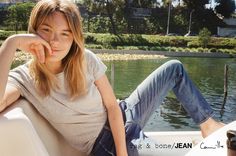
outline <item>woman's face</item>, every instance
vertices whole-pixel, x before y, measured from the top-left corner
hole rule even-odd
[[[46,53],[46,62],[61,62],[61,61],[68,53],[70,49],[73,42],[73,36],[71,31],[68,25],[68,23],[64,14],[58,11],[56,11],[46,18],[46,20],[41,24],[37,30],[37,34],[49,43],[51,47],[53,54],[54,55],[48,55],[50,54]]]

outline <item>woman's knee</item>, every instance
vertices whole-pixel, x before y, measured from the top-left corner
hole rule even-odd
[[[183,69],[183,65],[179,60],[173,59],[175,60],[171,60],[165,63],[166,68],[169,68],[173,70],[179,69],[182,70]]]
[[[182,64],[179,60],[175,59],[168,61],[167,63],[171,65],[172,66],[182,66]]]

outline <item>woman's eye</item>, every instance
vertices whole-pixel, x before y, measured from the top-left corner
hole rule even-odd
[[[41,29],[45,32],[49,32],[50,30],[47,28],[46,28]]]
[[[62,33],[63,36],[69,36],[69,34],[67,33]]]

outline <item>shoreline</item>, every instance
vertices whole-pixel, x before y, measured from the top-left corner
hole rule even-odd
[[[118,54],[102,53],[95,53],[96,55],[104,61],[108,61],[123,60],[127,60],[125,61],[132,60],[148,59],[158,59],[167,58],[166,56],[162,55],[152,54],[154,55],[140,54],[120,54],[116,53]]]
[[[161,59],[171,57],[196,57],[225,58],[236,58],[236,55],[227,54],[223,53],[211,53],[203,52],[205,53],[187,52],[177,52],[159,51],[155,51],[135,50],[123,50],[105,49],[89,49],[93,52],[100,58],[104,61],[124,60],[130,60],[149,59]],[[15,54],[15,59],[14,57],[13,63],[21,64],[32,58],[32,56],[28,53],[17,51]]]
[[[112,54],[126,54],[147,55],[157,55],[165,57],[203,57],[220,58],[236,58],[236,54],[228,54],[216,52],[215,53],[209,52],[180,52],[162,51],[157,51],[139,50],[125,50],[107,49],[89,49],[96,54],[107,54],[105,53]]]
[[[124,60],[132,60],[149,59],[158,59],[167,58],[166,56],[158,54],[148,54],[148,55],[144,53],[145,54],[139,53],[120,53],[108,52],[106,51],[102,52],[94,51],[94,49],[91,49],[91,51],[95,53],[101,60],[106,61]],[[15,53],[15,56],[13,60],[13,64],[16,63],[16,64],[20,64],[25,62],[31,59],[32,57],[32,55],[31,54],[19,51]]]

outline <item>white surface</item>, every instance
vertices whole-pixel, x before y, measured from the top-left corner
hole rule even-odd
[[[84,156],[86,155],[74,149],[70,146],[56,130],[52,128],[46,120],[39,115],[39,114],[33,107],[30,103],[25,100],[19,100],[12,106],[0,114],[0,156]]]
[[[169,132],[146,132],[145,134],[154,140],[153,141],[153,142],[148,141],[141,147],[145,147],[141,149],[139,149],[140,155],[141,156],[183,156],[194,147],[197,143],[201,141],[202,139],[200,131],[171,131]]]
[[[21,108],[15,108],[15,109],[3,115],[1,115],[0,120],[0,150],[1,156],[49,156],[49,155],[46,149],[37,134],[31,123],[28,119],[23,113]]]
[[[195,146],[191,151],[186,154],[186,156],[209,156],[213,155],[222,156],[227,156],[227,149],[226,142],[227,138],[226,134],[227,130],[236,130],[236,121],[235,121],[228,124],[222,128],[211,134],[211,135],[204,139]]]
[[[36,110],[32,107],[30,103],[25,100],[18,100],[16,104],[8,109],[4,112],[0,114],[0,156],[84,156],[86,155],[76,150],[70,146],[68,144],[63,138],[60,134],[53,129],[46,120],[42,118]],[[236,130],[236,121],[229,124],[222,128],[203,140],[199,131],[195,131],[163,132],[145,132],[146,135],[152,138],[153,142],[149,140],[147,142],[143,143],[142,148],[139,148],[140,156],[183,156],[187,154],[186,156],[207,156],[211,154],[222,156],[226,156],[226,132],[228,129],[232,129]],[[214,149],[207,149],[207,147],[217,147]],[[223,148],[219,147],[223,145]]]

